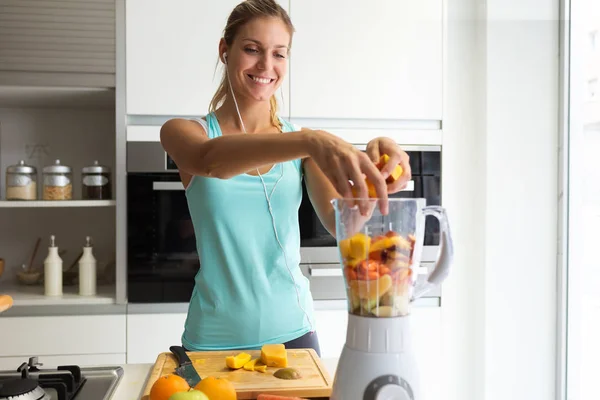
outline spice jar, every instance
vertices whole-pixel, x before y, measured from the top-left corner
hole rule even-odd
[[[43,200],[68,200],[72,199],[72,174],[70,166],[61,165],[60,160],[56,160],[54,164],[43,168]]]
[[[37,200],[37,171],[35,167],[27,165],[21,159],[18,164],[7,167],[6,174],[6,200]]]
[[[112,199],[111,189],[110,168],[100,165],[98,161],[94,161],[94,165],[85,167],[82,170],[82,199]]]

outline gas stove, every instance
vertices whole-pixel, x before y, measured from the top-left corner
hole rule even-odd
[[[29,357],[28,362],[24,362],[14,371],[0,371],[0,400],[109,400],[123,375],[123,369],[119,367],[80,367],[76,365],[65,365],[54,368],[38,368],[44,365],[38,362],[38,357]]]

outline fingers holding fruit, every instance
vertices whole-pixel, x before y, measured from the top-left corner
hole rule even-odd
[[[395,193],[405,188],[407,183],[412,178],[408,154],[397,144],[390,138],[383,137],[370,140],[366,151],[371,160],[376,163],[388,185],[387,188],[388,193]]]

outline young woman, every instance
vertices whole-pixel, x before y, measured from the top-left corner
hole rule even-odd
[[[247,0],[236,6],[229,17],[217,51],[225,70],[220,86],[211,103],[208,116],[201,120],[171,119],[161,128],[161,141],[165,150],[177,164],[186,192],[189,210],[194,226],[201,268],[196,277],[182,339],[183,346],[188,350],[256,349],[267,343],[283,343],[289,348],[309,347],[320,351],[316,332],[309,283],[300,270],[300,240],[298,214],[304,178],[310,200],[323,224],[335,237],[334,209],[329,202],[334,198],[352,198],[352,180],[357,198],[368,198],[365,176],[375,185],[382,213],[387,211],[387,195],[402,189],[410,178],[408,156],[391,139],[379,138],[369,142],[366,154],[338,137],[326,132],[296,127],[278,116],[275,94],[286,76],[294,28],[287,13],[273,0]],[[404,167],[404,176],[388,186],[384,180],[397,163]],[[384,170],[379,171],[374,164],[384,152],[391,158]],[[356,200],[362,212],[367,213],[368,202]]]

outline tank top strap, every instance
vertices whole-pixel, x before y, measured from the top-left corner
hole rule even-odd
[[[222,136],[222,133],[217,119],[214,113],[210,113],[206,115],[206,122],[208,127],[207,134],[210,140],[217,137]]]

